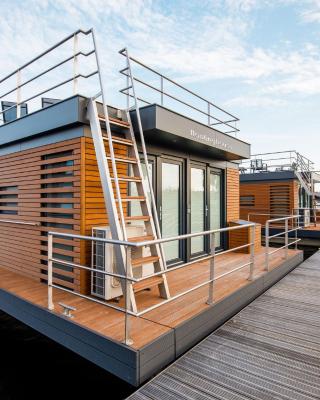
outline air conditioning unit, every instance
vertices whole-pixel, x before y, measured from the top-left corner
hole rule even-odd
[[[94,271],[91,274],[91,294],[98,297],[108,300],[122,296],[122,290],[120,282],[117,278]],[[116,267],[116,259],[114,245],[108,243],[98,242],[92,242],[92,268],[98,270],[109,272],[119,273]],[[99,238],[112,239],[111,231],[109,226],[101,226],[92,228],[92,236]],[[146,264],[140,267],[134,268],[133,273],[136,278],[150,275],[154,272],[154,268],[153,264]],[[143,225],[138,226],[130,225],[126,227],[128,237],[142,236],[145,234]],[[149,248],[132,248],[132,257],[135,258],[151,255]]]

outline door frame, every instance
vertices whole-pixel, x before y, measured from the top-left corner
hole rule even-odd
[[[180,169],[179,184],[179,195],[180,199],[179,218],[179,235],[185,233],[186,229],[186,224],[185,217],[186,213],[185,202],[186,187],[185,182],[185,159],[167,155],[157,157],[157,177],[156,182],[157,190],[156,188],[157,196],[157,209],[159,217],[160,228],[162,233],[162,164],[165,163],[170,164],[179,165]],[[175,259],[166,261],[170,267],[171,266],[185,262],[185,240],[179,240],[179,257]]]

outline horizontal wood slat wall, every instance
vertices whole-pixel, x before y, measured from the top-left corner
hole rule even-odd
[[[81,144],[80,139],[74,139],[6,155],[0,157],[0,220],[21,221],[39,224],[35,226],[0,222],[0,266],[41,281],[47,279],[47,231],[56,231],[80,234],[80,184]],[[79,242],[61,239],[55,239],[54,255],[58,258],[76,263],[80,263],[80,253]],[[79,272],[59,265],[55,265],[54,272],[54,282],[69,288],[78,290],[80,286]]]
[[[90,138],[81,138],[82,157],[81,178],[82,182],[81,189],[81,219],[82,223],[81,230],[83,234],[92,236],[92,227],[108,225],[108,217],[106,211],[104,199],[97,162],[95,154],[93,140]],[[81,245],[81,256],[82,262],[86,265],[91,265],[91,244],[84,241]],[[90,290],[90,277],[89,273],[83,273],[81,291],[88,294]],[[115,156],[127,156],[127,146],[118,144],[114,144]],[[117,168],[118,176],[128,176],[128,168],[127,164],[117,162]],[[120,182],[120,190],[122,196],[127,194],[129,185],[125,182]],[[127,215],[127,203],[123,203],[124,214]],[[105,149],[108,154],[108,145],[105,141]],[[109,167],[111,172],[111,162],[109,162]]]
[[[281,215],[286,213],[286,209],[291,215],[293,208],[298,207],[299,191],[299,186],[297,181],[291,180],[290,181],[270,182],[261,182],[241,183],[240,188],[240,195],[245,197],[250,196],[254,197],[254,206],[248,206],[240,205],[240,215],[242,219],[248,219],[248,213],[277,213],[277,209]],[[270,218],[267,216],[250,216],[250,220],[263,224]]]

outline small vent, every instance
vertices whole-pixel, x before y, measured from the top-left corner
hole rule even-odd
[[[271,185],[270,188],[270,210],[271,214],[287,215],[290,214],[290,189],[289,185]]]

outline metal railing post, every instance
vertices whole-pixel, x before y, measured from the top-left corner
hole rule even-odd
[[[21,70],[18,70],[16,75],[17,79],[17,87],[16,100],[17,105],[16,107],[17,119],[21,117],[21,81]]]
[[[75,96],[78,92],[78,80],[76,77],[78,74],[78,58],[76,55],[78,52],[78,36],[79,35],[75,34],[73,40],[73,55],[74,53],[73,62],[73,93]]]
[[[289,258],[288,257],[288,252],[289,238],[288,229],[289,231],[288,224],[288,219],[289,218],[285,219],[285,259]]]
[[[163,96],[164,90],[163,81],[163,77],[162,74],[160,79],[161,89],[161,106],[165,105],[164,104],[164,94]]]
[[[209,127],[211,122],[210,117],[210,110],[211,112],[210,108],[210,104],[208,101],[207,105],[208,115],[208,125]]]
[[[48,234],[48,266],[47,264],[48,269],[47,274],[48,272],[48,280],[47,278],[48,284],[48,309],[50,310],[54,310],[53,295],[53,286],[52,288],[53,280],[53,260],[52,262],[53,254],[53,236],[52,234]]]
[[[248,280],[251,281],[253,280],[254,269],[255,261],[255,226],[251,226],[253,227],[249,228],[250,232],[250,271]]]
[[[298,237],[299,221],[299,217],[295,217],[296,219],[295,234],[295,250],[299,249],[298,248]]]
[[[210,253],[212,257],[211,256],[210,263],[210,275],[209,280],[210,280],[209,284],[209,288],[207,304],[209,305],[213,304],[214,300],[213,299],[214,283],[214,279],[215,259],[216,246],[215,241],[215,233],[210,234]]]
[[[265,271],[269,271],[269,224],[270,224],[268,220],[266,221],[265,236],[265,243],[266,247],[265,254]]]
[[[129,346],[133,345],[133,341],[130,337],[130,316],[128,313],[128,309],[131,308],[130,291],[131,293],[128,277],[129,279],[131,268],[131,260],[132,254],[131,247],[127,245],[126,250],[126,269],[125,290],[125,296],[124,294],[125,300],[125,338],[124,343]]]

